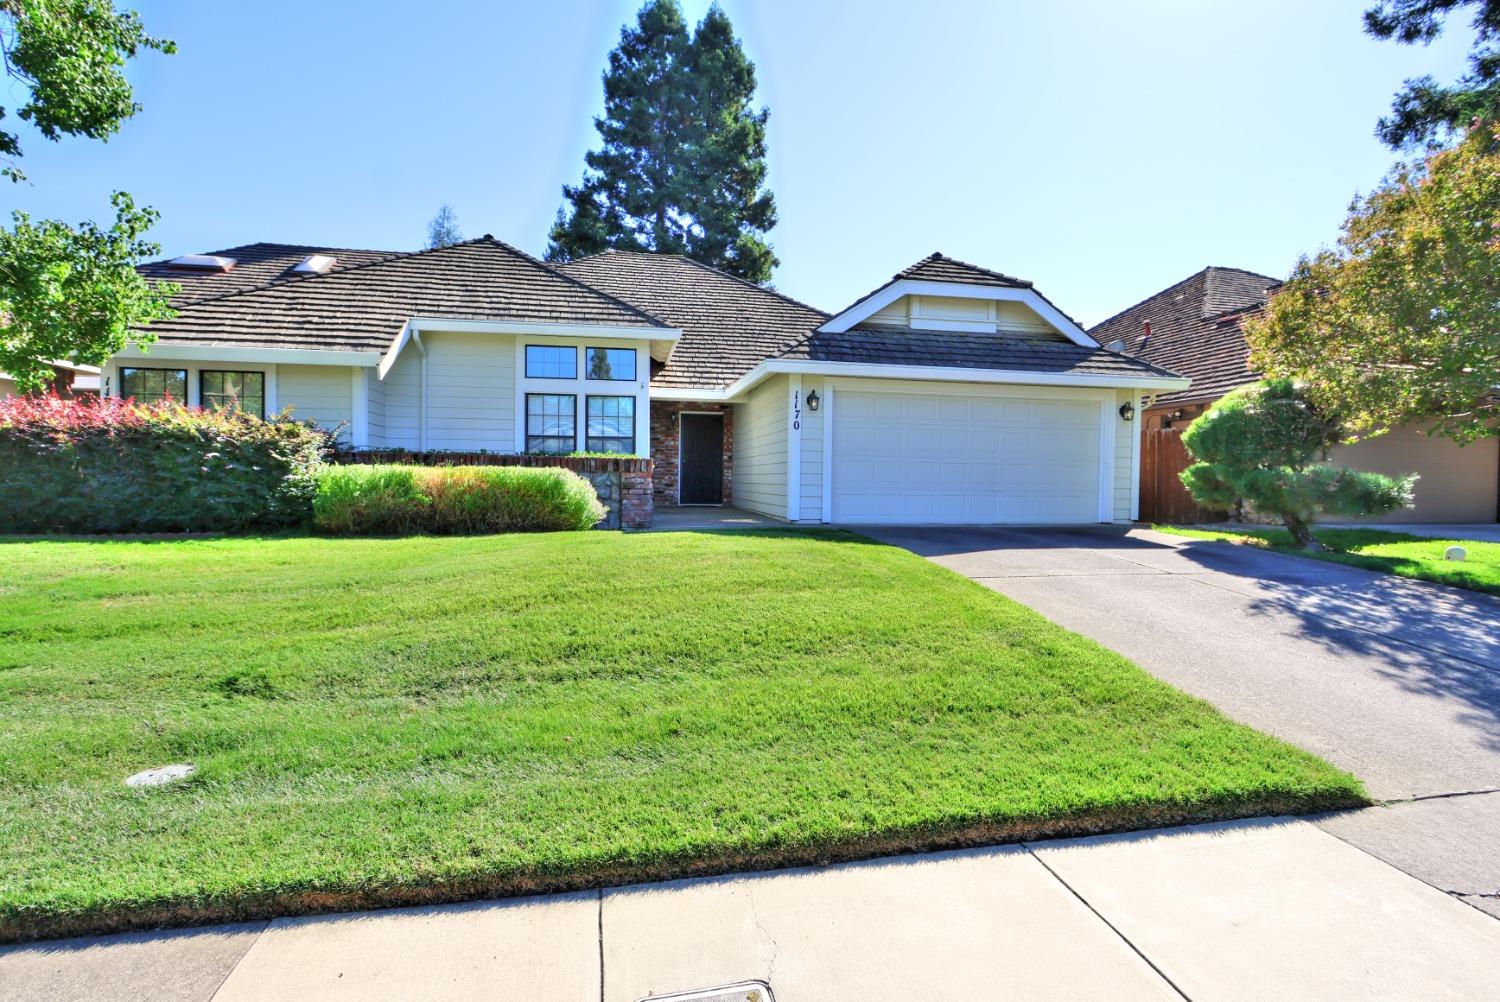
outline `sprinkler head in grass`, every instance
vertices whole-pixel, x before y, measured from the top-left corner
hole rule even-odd
[[[1445,559],[1451,561],[1465,561],[1467,553],[1464,547],[1459,545],[1454,545],[1446,548],[1445,553]]]
[[[165,785],[186,777],[195,771],[195,766],[191,764],[179,763],[152,768],[132,775],[125,779],[125,784],[132,787]]]

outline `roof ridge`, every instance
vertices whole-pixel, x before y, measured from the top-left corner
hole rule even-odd
[[[370,268],[382,266],[400,260],[429,255],[459,247],[474,245],[493,238],[487,234],[482,237],[434,248],[427,248],[410,252],[394,252],[390,256],[320,273],[312,272],[269,281],[262,284],[243,289],[233,290],[183,303],[183,309],[277,288],[292,286],[310,281],[345,276]]]
[[[242,244],[203,253],[213,256],[220,256],[235,251],[240,251],[250,248],[269,247],[316,252],[337,252],[380,255],[387,257],[410,255],[421,251],[397,251],[368,248],[336,247],[274,241],[255,241],[250,243]],[[170,266],[172,261],[184,255],[173,256],[141,262],[140,267],[153,266]]]
[[[1207,266],[1183,278],[1170,284],[1093,325],[1089,330],[1097,330],[1123,317],[1132,311],[1199,277],[1207,274],[1212,270],[1212,266]]]
[[[1028,280],[1000,272],[946,255],[939,251],[936,251],[894,275],[893,280],[906,276],[910,272],[929,262],[944,261],[990,276],[1001,279],[1008,282],[1019,283],[1027,287],[1033,287],[1034,283]]]
[[[778,290],[757,284],[685,255],[673,254],[668,256],[678,258],[693,266],[730,280],[753,290],[771,295],[797,307],[808,310],[826,319],[833,315],[821,309],[782,293]],[[642,252],[627,252],[631,253],[644,253]]]
[[[511,245],[497,239],[490,234],[485,234],[481,239],[518,255],[527,262],[551,277],[557,278],[620,306],[629,311],[646,319],[656,326],[672,330],[672,326],[661,319],[627,302],[596,288],[560,271],[543,261]]]
[[[240,296],[296,286],[310,281],[348,276],[401,261],[434,255],[456,249],[484,245],[493,246],[517,256],[541,271],[548,277],[576,286],[593,295],[646,320],[653,326],[666,328],[670,326],[659,319],[623,301],[559,273],[531,256],[487,233],[479,237],[451,244],[409,252],[398,252],[387,257],[321,273],[310,273],[271,281],[244,289],[234,290],[184,303],[176,312],[212,303],[218,303]]]

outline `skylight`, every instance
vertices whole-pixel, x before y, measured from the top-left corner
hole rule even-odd
[[[169,267],[205,271],[226,272],[235,266],[236,259],[229,257],[212,255],[188,254],[172,259],[169,263]]]
[[[297,273],[307,273],[324,274],[333,268],[336,263],[336,258],[330,255],[320,254],[313,254],[305,258],[294,267],[293,271]]]

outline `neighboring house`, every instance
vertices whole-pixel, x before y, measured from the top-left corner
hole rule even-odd
[[[834,316],[681,257],[612,252],[552,267],[488,236],[445,248],[406,254],[258,244],[147,265],[146,275],[182,284],[175,317],[151,325],[159,340],[144,350],[132,346],[105,366],[105,393],[275,413],[285,408],[341,431],[353,448],[562,453],[585,450],[650,456],[655,505],[732,503],[785,521],[821,523],[1123,523],[1135,517],[1139,425],[1131,421],[1144,395],[1184,389],[1188,381],[1157,365],[1104,349],[1027,282],[932,254]]]
[[[95,394],[99,392],[100,369],[98,367],[59,361],[52,362],[53,376],[48,391],[54,392],[63,397]],[[9,373],[0,371],[0,399],[20,393],[16,383]]]
[[[1213,513],[1198,510],[1176,476],[1190,462],[1177,434],[1219,397],[1260,377],[1248,364],[1249,348],[1242,330],[1243,320],[1259,311],[1280,283],[1274,278],[1234,268],[1210,267],[1153,295],[1091,329],[1090,334],[1102,344],[1113,345],[1138,358],[1190,377],[1189,388],[1162,393],[1149,403],[1144,413],[1140,519],[1152,521],[1196,521],[1213,517]],[[1462,447],[1445,438],[1427,436],[1423,425],[1406,425],[1370,439],[1332,450],[1330,462],[1388,474],[1418,473],[1415,507],[1371,520],[1382,522],[1492,522],[1500,508],[1500,443],[1493,437]]]

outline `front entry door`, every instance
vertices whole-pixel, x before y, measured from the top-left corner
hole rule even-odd
[[[723,447],[724,423],[722,414],[685,413],[680,415],[680,437],[679,448],[680,468],[679,503],[685,505],[717,505],[723,503]]]

